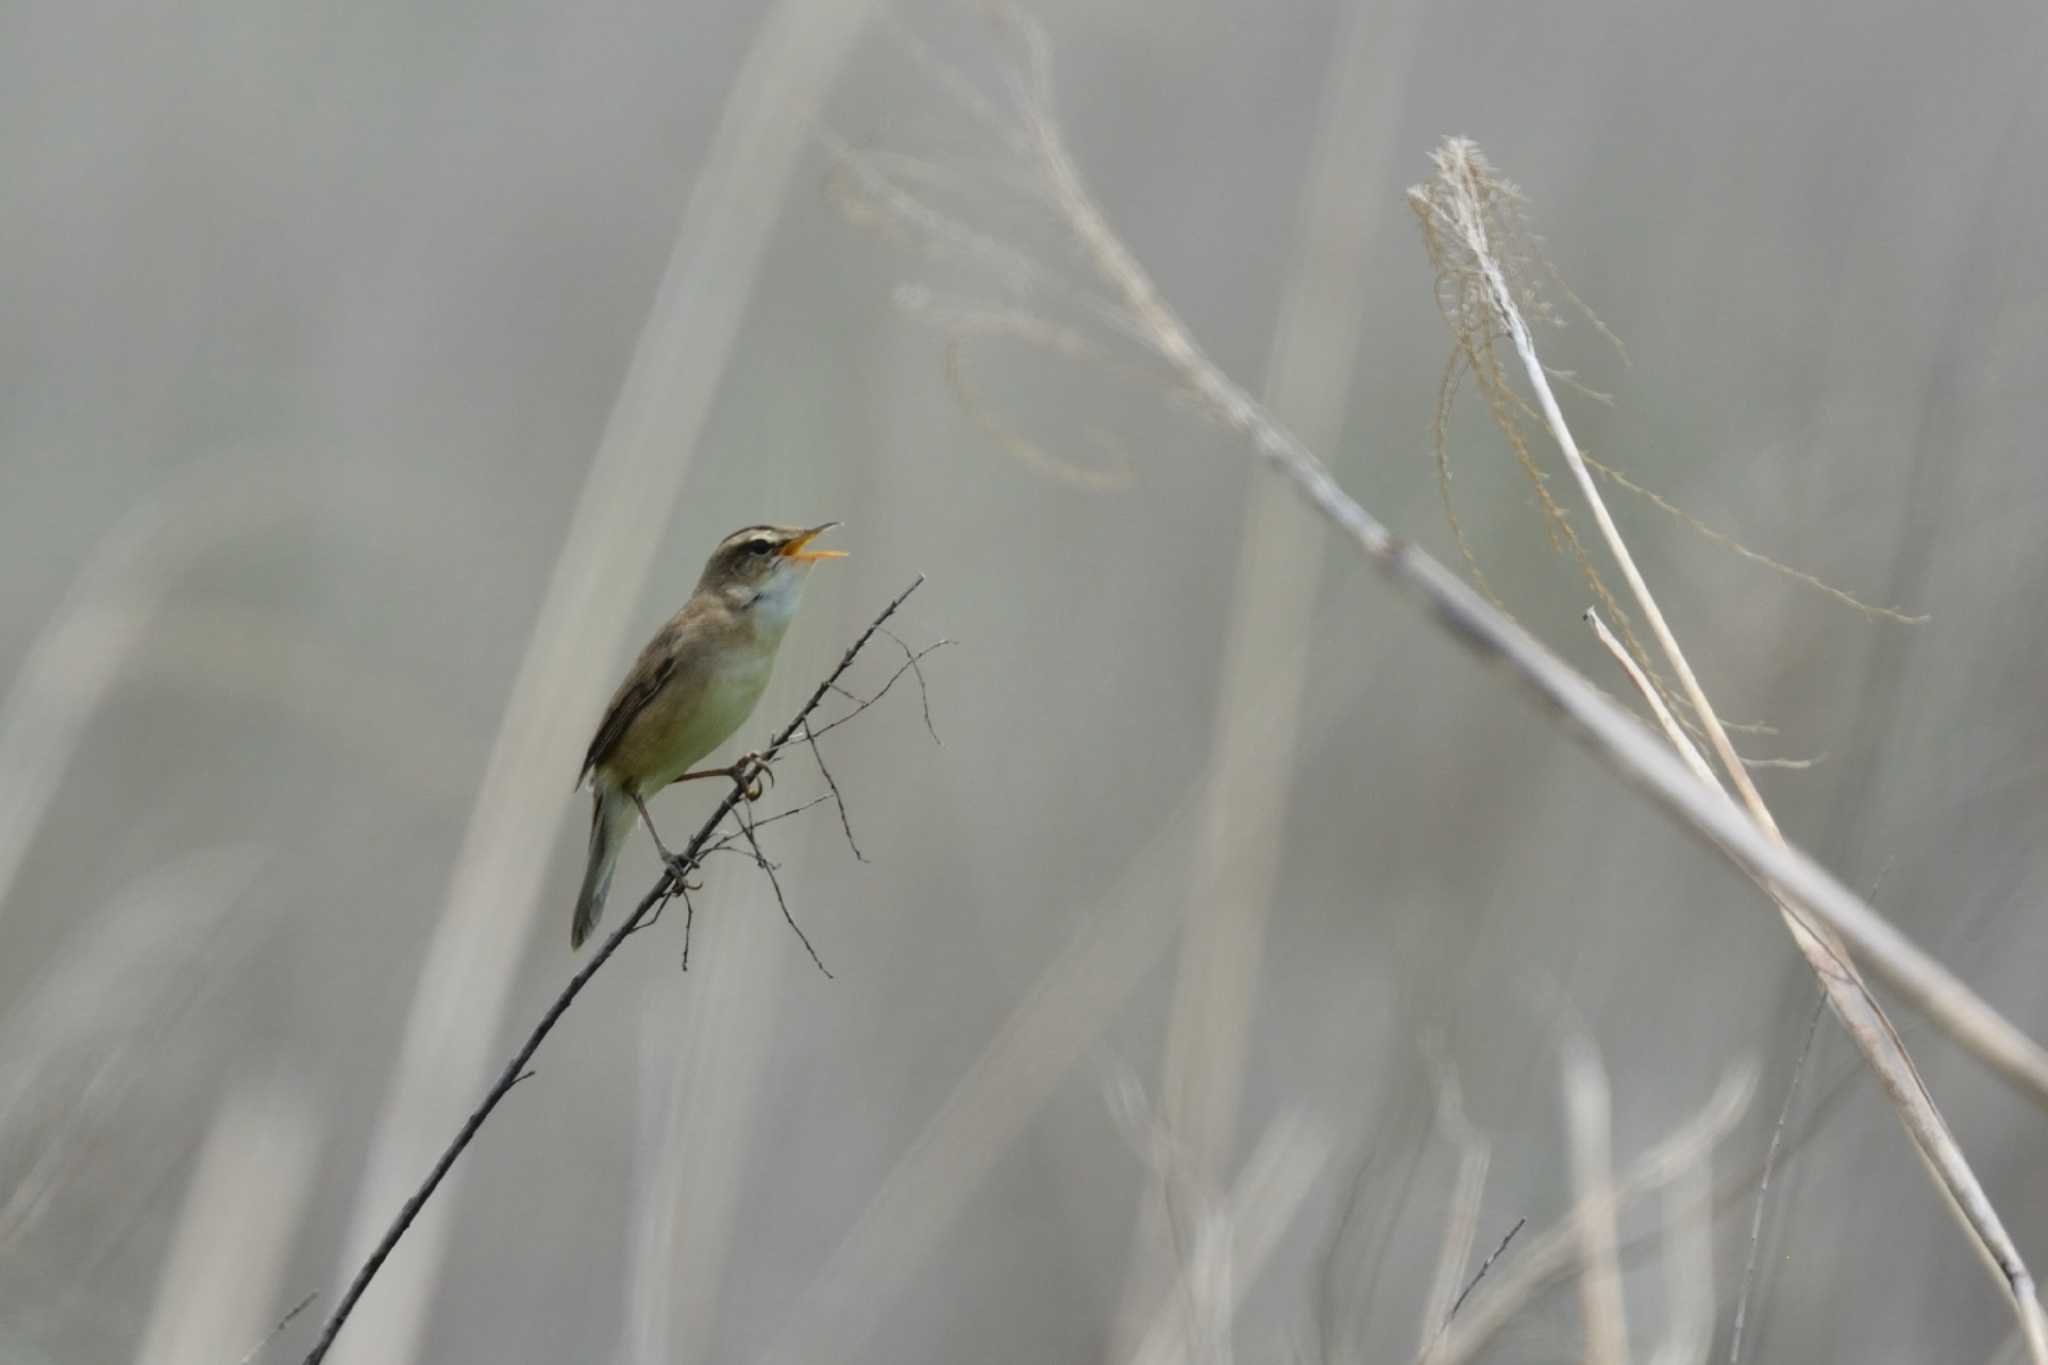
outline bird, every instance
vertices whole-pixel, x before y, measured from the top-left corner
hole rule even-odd
[[[645,822],[664,860],[674,863],[647,813],[645,799],[674,782],[713,777],[741,778],[750,760],[695,772],[692,768],[733,734],[748,718],[766,686],[778,648],[796,611],[808,575],[818,561],[844,557],[844,551],[811,549],[814,539],[841,523],[827,522],[817,526],[752,525],[728,534],[714,548],[688,601],[648,641],[611,700],[588,747],[577,784],[589,783],[593,801],[587,860],[572,922],[571,951],[583,945],[601,916],[617,859],[636,817]]]

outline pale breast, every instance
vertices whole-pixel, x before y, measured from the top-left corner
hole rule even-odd
[[[772,652],[737,649],[727,651],[723,665],[700,675],[699,686],[667,687],[635,717],[605,767],[642,775],[639,787],[644,793],[660,789],[697,766],[747,720],[766,685],[772,662]]]

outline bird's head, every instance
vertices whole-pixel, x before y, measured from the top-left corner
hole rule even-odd
[[[811,541],[840,523],[828,522],[809,528],[760,524],[733,532],[723,539],[709,557],[697,591],[714,591],[737,606],[746,607],[765,601],[791,608],[811,568],[820,560],[844,557],[844,551],[810,549]]]

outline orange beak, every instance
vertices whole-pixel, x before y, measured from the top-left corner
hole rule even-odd
[[[781,548],[778,554],[795,560],[808,562],[834,558],[846,557],[846,552],[834,550],[805,550],[806,546],[824,532],[842,524],[835,521],[822,524],[807,531]]]

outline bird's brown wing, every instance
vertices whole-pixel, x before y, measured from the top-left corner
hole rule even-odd
[[[612,751],[634,720],[673,678],[679,663],[678,645],[683,636],[684,615],[680,614],[666,624],[642,650],[633,667],[614,695],[588,748],[578,779],[579,785]]]

